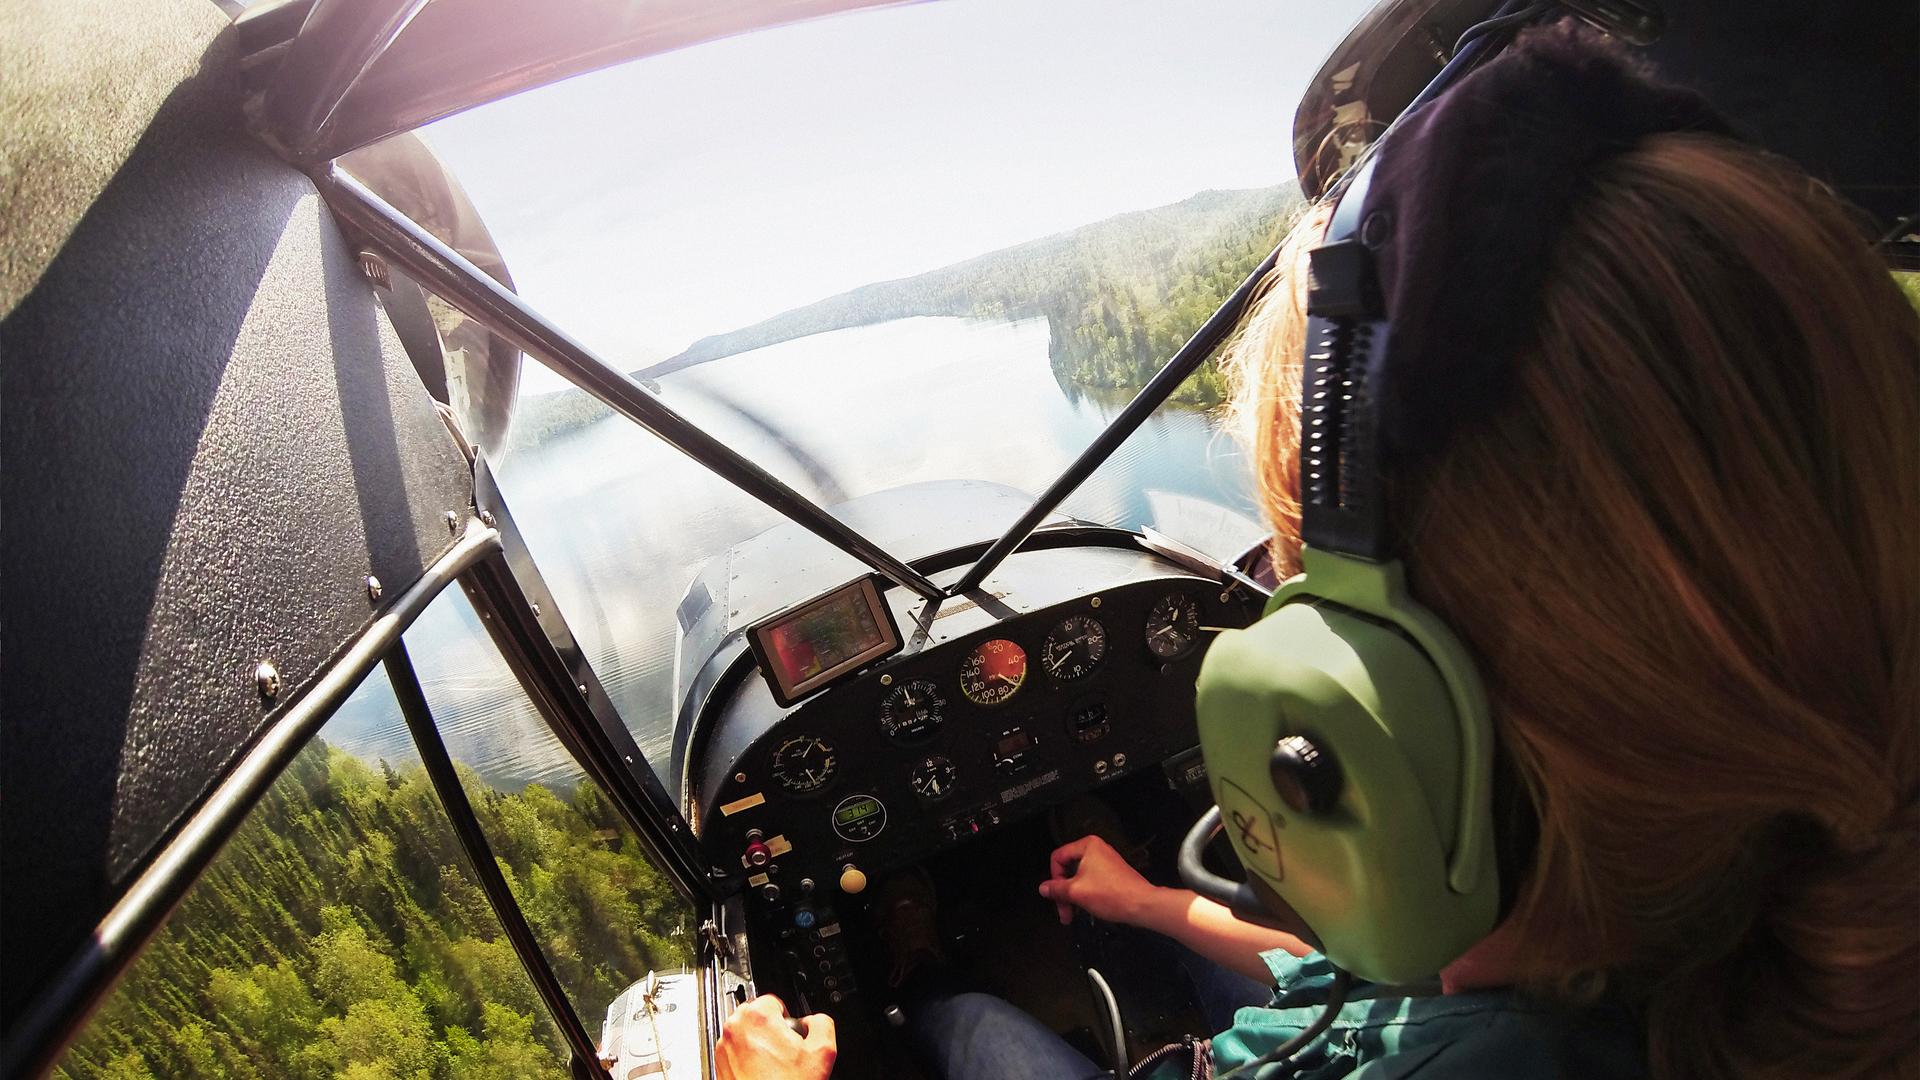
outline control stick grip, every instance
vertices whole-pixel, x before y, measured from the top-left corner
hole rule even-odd
[[[1217,805],[1208,809],[1186,834],[1178,852],[1178,869],[1183,882],[1199,895],[1228,907],[1237,918],[1243,921],[1276,929],[1289,930],[1292,926],[1279,920],[1261,901],[1259,895],[1249,883],[1232,881],[1213,873],[1204,866],[1202,855],[1207,845],[1223,828],[1222,813]]]

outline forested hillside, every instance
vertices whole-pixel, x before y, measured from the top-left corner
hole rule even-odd
[[[1044,317],[1050,321],[1050,363],[1062,388],[1129,393],[1141,387],[1276,243],[1301,207],[1296,183],[1262,189],[1202,192],[1174,205],[1121,215],[1057,235],[1006,248],[918,276],[864,286],[730,332],[701,339],[683,353],[635,374],[647,379],[715,359],[817,333],[913,316]],[[514,443],[528,446],[609,415],[609,411],[576,389],[523,397],[514,420]],[[1225,385],[1218,368],[1209,364],[1174,399],[1200,408],[1223,400]]]
[[[700,340],[683,353],[641,373],[653,377],[708,360],[812,334],[910,316],[1047,317],[1051,325],[1051,363],[1062,384],[1085,389],[1137,390],[1274,246],[1300,206],[1297,184],[1262,189],[1202,192],[1174,205],[1121,215],[1067,232],[1011,247],[915,277],[872,284],[785,313],[742,329]],[[1185,402],[1205,406],[1221,401],[1224,388],[1216,369],[1184,388]]]
[[[419,1080],[567,1077],[565,1052],[469,869],[422,768],[373,767],[316,739],[275,785],[76,1043],[54,1076],[122,1080],[151,1077]],[[651,968],[670,970],[688,962],[689,916],[667,882],[647,863],[597,789],[583,782],[568,801],[537,785],[515,795],[496,794],[467,773],[467,789],[503,871],[590,1033],[596,1035],[612,997]]]

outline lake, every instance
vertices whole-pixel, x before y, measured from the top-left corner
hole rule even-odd
[[[821,334],[719,359],[661,378],[664,400],[799,491],[825,505],[907,483],[948,479],[986,480],[1037,493],[1110,421],[1125,399],[1064,391],[1048,366],[1048,321],[914,318]],[[671,746],[677,603],[707,559],[783,520],[650,434],[607,411],[600,418],[532,445],[515,446],[497,471],[506,501],[570,626],[650,763],[665,771]],[[458,590],[449,590],[406,635],[449,752],[496,787],[514,791],[532,782],[569,789],[581,774],[525,701]],[[1133,529],[1149,522],[1177,537],[1198,539],[1181,521],[1255,540],[1260,531],[1240,450],[1206,413],[1172,407],[1160,409],[1062,508],[1072,516]],[[398,763],[416,757],[384,682],[376,676],[327,727],[324,738],[360,756]]]

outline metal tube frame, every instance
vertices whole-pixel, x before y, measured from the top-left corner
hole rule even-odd
[[[1115,451],[1219,346],[1236,327],[1280,253],[1276,247],[1091,444],[953,586],[948,595],[957,596],[973,590]],[[1499,51],[1518,29],[1518,25],[1504,25],[1474,38],[1456,54],[1372,144],[1378,147],[1405,118]],[[1552,6],[1533,0],[1506,0],[1488,22],[1495,22],[1531,7],[1543,10]],[[1336,199],[1358,169],[1350,169],[1325,195],[1326,200]]]
[[[4,1050],[0,1052],[0,1076],[37,1076],[49,1069],[128,966],[152,938],[262,796],[407,629],[446,586],[499,547],[499,534],[471,520],[463,537],[368,625],[322,675],[270,723],[96,926],[93,938],[60,969],[31,1007],[6,1034]]]
[[[919,573],[690,421],[627,375],[571,337],[524,301],[332,163],[313,177],[333,213],[364,235],[376,250],[427,288],[570,381],[591,396],[663,440],[730,483],[902,587],[928,599],[940,599],[943,590]]]
[[[475,875],[522,966],[572,1054],[571,1069],[574,1075],[609,1080],[607,1072],[600,1064],[598,1050],[560,984],[501,871],[436,726],[403,640],[393,643],[383,661],[395,696],[430,780]]]
[[[650,767],[566,623],[521,536],[483,456],[475,465],[475,500],[482,512],[490,514],[502,540],[500,553],[477,564],[461,581],[495,644],[553,732],[581,767],[606,793],[640,839],[648,855],[688,900],[719,898],[715,880],[704,869],[692,837],[671,796]]]
[[[287,50],[265,102],[265,128],[298,163],[312,160],[335,124],[340,105],[365,74],[375,66],[428,0],[396,0],[386,3],[369,3],[362,0],[316,0],[308,9]]]
[[[948,596],[958,596],[976,589],[1055,509],[1096,471],[1216,350],[1231,333],[1278,256],[1278,249],[1268,254],[1225,301],[1089,445],[951,588]]]

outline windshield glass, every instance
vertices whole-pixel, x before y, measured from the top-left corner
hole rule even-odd
[[[972,479],[1037,493],[1079,452],[1272,245],[1299,208],[1287,132],[1307,79],[1368,4],[1025,2],[1006,0],[873,9],[718,41],[568,81],[438,122],[423,135],[474,199],[525,297],[540,311],[796,489],[827,506],[921,482]],[[500,486],[560,605],[655,768],[664,772],[679,698],[677,607],[707,563],[780,519],[530,361],[524,374]],[[1150,524],[1207,551],[1260,534],[1244,467],[1220,428],[1221,376],[1203,369],[1062,510],[1129,530]]]

